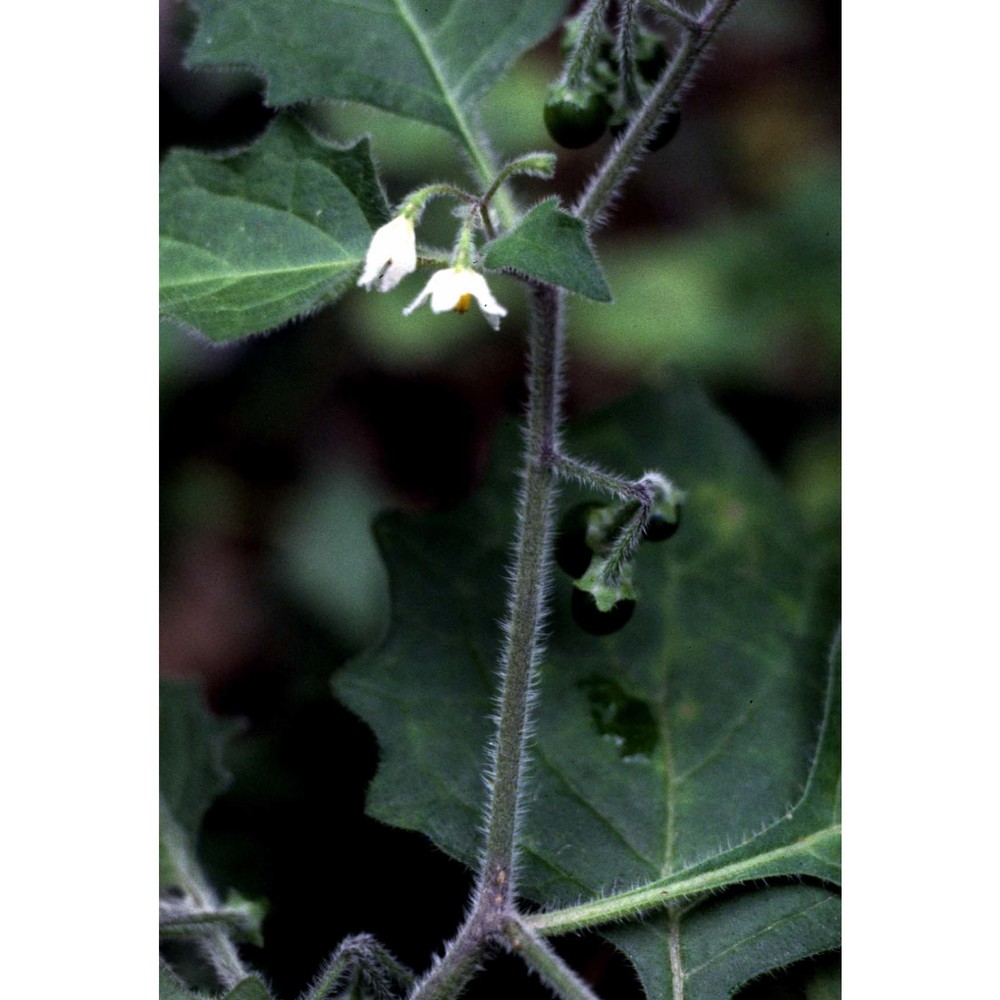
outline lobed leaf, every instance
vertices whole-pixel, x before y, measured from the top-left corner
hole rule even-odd
[[[696,878],[713,889],[766,875],[837,876],[839,760],[836,663],[827,656],[836,618],[836,587],[827,583],[788,498],[747,441],[693,387],[675,383],[663,392],[641,394],[573,434],[572,450],[631,475],[659,467],[688,493],[682,528],[670,542],[642,546],[637,564],[638,605],[624,630],[600,639],[577,630],[568,612],[570,580],[556,580],[547,654],[540,670],[531,778],[520,837],[524,858],[518,888],[549,911]],[[351,663],[334,681],[337,694],[372,726],[379,739],[382,764],[369,792],[368,811],[381,820],[424,832],[447,852],[473,866],[483,801],[481,749],[488,740],[512,521],[517,441],[512,437],[501,450],[500,469],[467,508],[447,515],[386,516],[375,530],[390,569],[394,622],[384,647]],[[825,886],[776,885],[679,900],[665,894],[661,915],[619,924],[607,933],[633,960],[649,996],[724,997],[727,985],[836,944],[837,895]],[[567,489],[565,507],[590,495]]]
[[[180,149],[170,154],[162,167],[160,185],[160,314],[219,343],[267,330],[336,299],[351,286],[367,250],[372,231],[388,219],[389,212],[373,166],[367,139],[346,150],[326,144],[293,119],[280,116],[250,149],[220,157]]]
[[[549,198],[532,208],[510,231],[488,244],[484,253],[484,265],[497,270],[508,268],[520,273],[561,287],[598,301],[607,302],[612,298],[603,273],[590,245],[584,224],[578,219],[559,209],[557,198]]]

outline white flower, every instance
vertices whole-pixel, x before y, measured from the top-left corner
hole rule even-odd
[[[407,316],[430,297],[430,309],[435,313],[450,311],[467,312],[474,297],[482,313],[493,330],[498,329],[500,318],[506,315],[507,311],[493,296],[483,275],[469,268],[458,266],[440,270],[434,273],[421,293],[403,312]]]
[[[392,289],[406,276],[416,270],[416,245],[413,221],[405,215],[400,215],[381,227],[374,233],[367,253],[363,272],[357,283],[370,291],[373,284],[379,280],[379,291],[386,292]]]

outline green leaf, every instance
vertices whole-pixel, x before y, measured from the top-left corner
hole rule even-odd
[[[172,152],[163,165],[160,184],[160,303],[162,316],[220,342],[268,330],[336,299],[351,286],[367,250],[372,231],[388,219],[389,212],[372,163],[366,138],[347,149],[338,149],[320,140],[291,118],[279,118],[249,150],[219,157],[181,150]]]
[[[159,973],[159,1000],[208,1000],[206,994],[192,991],[181,983],[179,979],[161,963]],[[273,1000],[272,995],[262,980],[255,976],[250,976],[242,980],[231,989],[219,998],[219,1000]]]
[[[566,5],[565,0],[408,0],[366,0],[362,2],[319,0],[191,0],[200,15],[200,25],[187,57],[191,66],[247,65],[266,78],[267,101],[275,107],[327,99],[358,101],[450,130],[471,148],[476,147],[470,116],[478,100],[519,55],[545,38],[554,29]]]
[[[236,730],[237,726],[223,724],[208,712],[201,693],[193,684],[181,682],[160,681],[160,751],[159,774],[161,796],[178,824],[192,837],[196,834],[205,811],[211,803],[229,784],[231,777],[223,762],[223,753],[226,742]]]
[[[208,713],[199,689],[188,683],[160,681],[160,878],[161,888],[183,884],[190,875],[190,858],[204,813],[211,803],[229,784],[230,776],[222,761],[225,744],[237,728],[234,724],[224,725]]]
[[[812,975],[806,984],[806,1000],[841,1000],[842,991],[841,972],[838,962],[837,966],[820,968]]]
[[[840,940],[840,898],[822,886],[803,884],[780,884],[764,887],[740,887],[706,901],[681,916],[664,915],[651,920],[613,927],[603,933],[633,960],[648,997],[682,997],[686,1000],[718,1000],[731,996],[743,983],[767,971],[836,947]]]
[[[824,886],[776,886],[694,895],[766,874],[812,874],[834,879],[839,841],[836,658],[828,656],[836,621],[835,590],[814,558],[794,508],[748,442],[695,389],[676,383],[663,392],[642,394],[573,434],[569,449],[629,475],[658,467],[688,493],[682,528],[669,542],[643,545],[637,558],[635,616],[622,631],[600,639],[578,630],[569,613],[570,580],[556,579],[548,649],[540,671],[532,772],[521,835],[524,860],[519,889],[549,910],[695,879],[684,908],[618,925],[609,934],[635,962],[649,997],[672,995],[671,933],[692,965],[679,967],[687,997],[709,997],[722,980],[737,982],[807,953],[834,946],[836,895]],[[382,764],[369,792],[368,811],[381,820],[424,832],[447,852],[471,865],[477,857],[483,795],[480,776],[489,724],[512,525],[511,504],[516,488],[516,438],[501,453],[499,471],[470,506],[449,515],[385,516],[376,527],[392,578],[393,624],[384,647],[353,662],[334,679],[337,692],[377,732]],[[592,495],[567,488],[564,508]],[[701,972],[709,956],[700,936],[721,950]]]
[[[159,1000],[206,1000],[205,994],[191,991],[185,986],[181,982],[161,961],[159,969]]]
[[[508,269],[564,288],[595,300],[606,302],[612,297],[601,269],[590,246],[583,222],[559,209],[557,198],[550,198],[537,205],[526,214],[511,231],[488,244],[484,256],[484,266],[494,269]]]
[[[220,1000],[272,1000],[271,994],[264,983],[254,975],[242,980],[231,990],[223,996]]]

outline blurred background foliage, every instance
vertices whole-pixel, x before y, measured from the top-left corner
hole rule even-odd
[[[162,671],[202,681],[216,710],[249,720],[234,763],[235,787],[209,813],[203,847],[216,879],[271,899],[266,953],[253,955],[281,993],[296,993],[343,934],[370,930],[417,968],[461,918],[467,875],[417,836],[379,826],[363,816],[363,791],[377,764],[372,735],[329,697],[328,677],[338,664],[383,633],[388,613],[387,580],[367,527],[381,507],[439,507],[457,503],[476,487],[498,422],[518,418],[523,405],[525,294],[513,279],[495,278],[494,291],[511,312],[496,335],[476,315],[399,314],[427,278],[419,273],[384,297],[353,291],[332,308],[267,335],[218,349],[167,325],[161,329]],[[666,365],[678,365],[694,376],[756,442],[818,533],[834,532],[839,518],[840,194],[839,168],[840,8],[831,0],[745,0],[683,102],[683,124],[674,142],[646,159],[594,241],[616,300],[612,305],[570,301],[567,413],[570,420],[660,378]],[[270,120],[258,80],[246,72],[190,72],[182,65],[194,15],[176,0],[161,0],[161,155],[176,146],[222,151],[251,142]],[[555,184],[519,181],[517,193],[526,205],[555,189],[569,205],[607,147],[562,151],[549,140],[540,117],[547,86],[558,71],[558,37],[524,58],[484,102],[482,123],[500,155],[550,148],[559,155]],[[454,145],[442,131],[358,106],[320,105],[299,109],[315,130],[339,141],[370,133],[390,202],[433,180],[467,181]],[[630,996],[632,977],[609,948],[586,936],[565,946],[607,996]],[[431,891],[441,910],[415,928],[402,921],[406,911],[370,899],[372,874],[386,886],[418,883]],[[422,235],[431,244],[449,245],[454,224],[444,202],[430,208]],[[746,996],[804,996],[812,965]]]

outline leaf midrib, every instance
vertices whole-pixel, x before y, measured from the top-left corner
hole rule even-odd
[[[491,170],[462,113],[449,85],[440,70],[438,59],[429,39],[420,25],[406,0],[394,0],[399,15],[410,32],[421,54],[441,92],[448,110],[458,130],[460,137],[473,159],[484,182],[489,182]]]
[[[309,271],[347,270],[356,265],[356,262],[346,262],[339,264],[321,263],[279,269],[248,271],[233,273],[218,274],[207,277],[198,277],[181,282],[162,282],[160,287],[164,290],[170,289],[175,290],[215,282],[222,282],[226,285],[231,285],[254,278],[280,276]]]
[[[217,272],[210,275],[193,277],[188,280],[172,282],[168,280],[161,281],[160,285],[161,289],[178,289],[216,282],[222,282],[229,285],[255,278],[279,276],[311,271],[338,271],[349,270],[360,262],[353,258],[346,258],[339,261],[316,262],[278,268]],[[190,247],[203,253],[212,253],[197,244],[184,240],[179,240],[173,237],[163,236],[162,241],[181,247]],[[217,255],[211,255],[230,266],[234,265]]]
[[[457,128],[459,137],[466,149],[484,185],[489,185],[492,181],[497,167],[476,137],[461,109],[457,95],[447,83],[439,69],[439,64],[429,38],[415,17],[412,10],[406,0],[393,0],[401,18],[412,35],[417,46],[444,98],[446,106]],[[493,204],[505,227],[513,227],[516,215],[513,203],[503,185],[494,198]],[[455,9],[454,4],[449,13]]]

